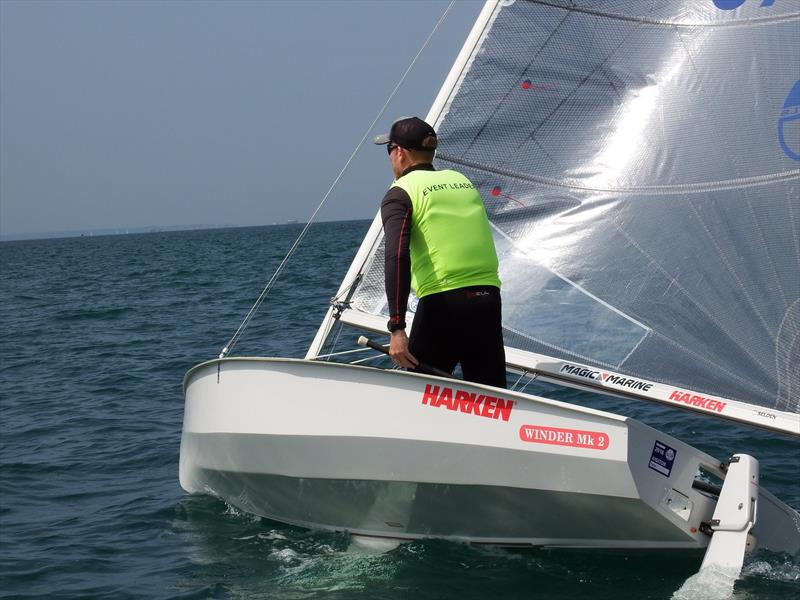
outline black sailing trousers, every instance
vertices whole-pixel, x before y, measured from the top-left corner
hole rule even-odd
[[[409,339],[409,352],[422,363],[450,372],[460,363],[465,380],[503,388],[507,387],[505,357],[501,320],[501,303],[500,290],[493,286],[472,286],[429,295],[419,300]]]

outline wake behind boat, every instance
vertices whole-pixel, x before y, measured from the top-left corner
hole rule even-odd
[[[632,419],[526,394],[522,391],[532,379],[661,404],[800,438],[800,249],[800,171],[791,133],[797,131],[800,12],[786,4],[749,2],[536,0],[519,2],[489,0],[485,6],[426,119],[439,133],[438,166],[462,170],[481,192],[499,253],[507,366],[522,388],[505,390],[445,378],[329,362],[345,356],[336,346],[343,328],[384,333],[388,314],[383,286],[383,250],[380,215],[375,218],[304,359],[227,358],[242,328],[216,359],[191,369],[184,380],[186,403],[180,462],[180,482],[188,492],[211,493],[246,511],[300,526],[403,539],[434,537],[481,543],[568,547],[706,549],[704,563],[739,571],[747,548],[800,553],[800,515],[760,487],[758,458],[735,453],[721,460]]]

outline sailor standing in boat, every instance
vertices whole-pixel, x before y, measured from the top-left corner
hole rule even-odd
[[[497,256],[488,219],[479,193],[465,176],[453,170],[437,171],[432,164],[437,144],[436,131],[423,120],[414,117],[395,121],[389,134],[376,137],[375,144],[386,144],[395,180],[382,200],[381,211],[385,235],[385,284],[389,307],[390,355],[395,364],[411,369],[423,363],[451,373],[459,362],[466,380],[506,388],[505,358],[501,322],[501,303]],[[412,287],[419,299],[410,338],[406,334],[405,316],[409,291]]]

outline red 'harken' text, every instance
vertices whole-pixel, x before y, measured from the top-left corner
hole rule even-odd
[[[467,392],[460,390],[426,384],[425,392],[423,394],[422,403],[434,407],[444,407],[450,410],[483,417],[508,421],[512,412],[513,401],[491,396]]]
[[[669,397],[669,399],[677,402],[681,402],[691,406],[699,407],[708,410],[713,410],[717,412],[722,412],[727,404],[721,401],[710,399],[699,395],[695,395],[685,392],[677,390],[674,390]]]

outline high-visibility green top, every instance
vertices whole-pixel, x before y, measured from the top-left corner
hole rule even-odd
[[[500,287],[497,256],[489,223],[481,197],[473,185],[464,175],[452,170],[414,170],[396,180],[391,186],[402,188],[408,195],[412,204],[410,251],[412,277],[411,284],[418,298],[439,292],[477,285],[490,285]]]

